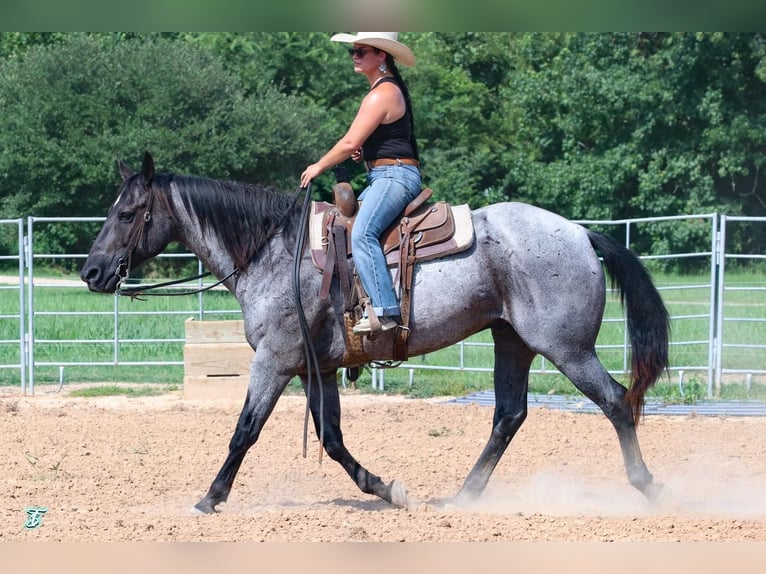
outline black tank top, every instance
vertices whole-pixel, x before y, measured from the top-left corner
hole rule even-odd
[[[363,144],[363,156],[365,161],[386,158],[412,158],[416,159],[413,146],[411,141],[412,135],[410,118],[412,114],[408,106],[403,116],[392,123],[379,125]],[[398,84],[393,77],[385,77],[377,85],[387,82]]]

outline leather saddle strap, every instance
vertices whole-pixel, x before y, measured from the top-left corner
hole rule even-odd
[[[328,299],[330,291],[333,273],[337,272],[345,310],[352,310],[354,302],[351,273],[349,267],[350,263],[347,257],[347,232],[345,226],[341,224],[332,224],[333,217],[328,224],[329,229],[327,235],[328,241],[325,264],[320,292],[320,299]]]
[[[400,238],[399,267],[398,271],[400,292],[400,307],[402,323],[397,329],[394,341],[393,354],[394,360],[403,361],[408,360],[408,352],[407,343],[410,331],[409,325],[411,309],[411,289],[413,277],[415,258],[415,242],[411,232],[426,218],[424,216],[413,222],[405,217],[400,228]]]
[[[354,304],[352,278],[350,267],[351,263],[347,256],[347,231],[344,225],[334,225],[332,229],[334,240],[336,256],[338,260],[336,266],[339,279],[340,287],[344,302],[344,310],[349,311],[353,310]]]
[[[332,231],[333,227],[334,215],[331,215],[328,220],[327,225],[328,230],[327,237],[328,242],[322,281],[319,294],[320,299],[325,300],[329,297],[329,293],[337,255],[336,254],[336,249],[334,235]]]
[[[408,358],[408,346],[407,344],[410,331],[409,325],[411,309],[411,289],[413,273],[412,272],[413,263],[410,263],[406,269],[402,272],[402,280],[400,300],[400,307],[402,322],[397,328],[394,341],[393,354],[394,361],[406,361]]]
[[[405,272],[407,259],[412,256],[414,262],[414,253],[415,251],[414,240],[410,240],[412,232],[417,230],[418,226],[425,221],[431,211],[427,211],[416,218],[405,217],[401,220],[399,236],[400,236],[399,247],[399,261],[395,281],[402,285],[403,278],[402,274]]]

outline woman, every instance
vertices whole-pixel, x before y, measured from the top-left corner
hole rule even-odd
[[[335,34],[330,40],[353,44],[349,51],[354,63],[354,71],[366,76],[370,86],[347,133],[317,162],[308,166],[301,176],[301,186],[305,187],[322,172],[350,158],[356,161],[365,161],[367,169],[367,186],[358,199],[363,200],[352,230],[352,248],[356,269],[382,331],[392,329],[400,323],[400,310],[380,242],[380,235],[421,191],[418,151],[414,133],[414,123],[409,92],[396,67],[397,62],[409,67],[415,66],[415,56],[407,46],[397,41],[397,32],[360,32],[355,35],[347,34]],[[365,309],[364,316],[353,328],[354,333],[364,335],[372,334],[369,309]]]

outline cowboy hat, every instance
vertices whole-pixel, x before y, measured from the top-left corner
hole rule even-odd
[[[402,43],[397,40],[398,36],[398,32],[357,32],[357,35],[342,33],[336,34],[331,37],[331,41],[350,43],[357,43],[367,45],[384,51],[391,55],[395,60],[408,67],[414,66],[416,60],[413,51]]]

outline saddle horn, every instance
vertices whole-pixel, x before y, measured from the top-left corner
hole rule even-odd
[[[346,167],[340,165],[333,168],[333,172],[337,182],[333,187],[334,203],[342,216],[349,218],[354,217],[358,209],[358,204],[353,189],[350,184],[350,176]]]

